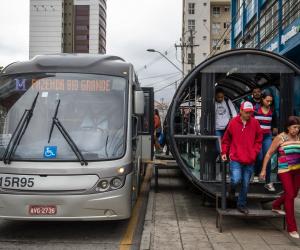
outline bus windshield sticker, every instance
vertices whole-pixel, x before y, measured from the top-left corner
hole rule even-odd
[[[56,158],[57,156],[57,146],[45,146],[44,149],[44,158],[49,158],[47,159]]]
[[[8,146],[10,140],[12,136],[12,134],[0,134],[0,146],[4,147]]]
[[[15,79],[16,89],[18,91],[26,91],[26,79]]]
[[[43,98],[47,98],[48,96],[48,92],[42,92],[42,96]]]
[[[32,79],[31,81],[32,87],[34,90],[41,91],[66,91],[79,92],[77,91],[86,92],[110,92],[111,90],[111,81],[109,80],[77,80],[57,79],[44,78],[42,79]]]

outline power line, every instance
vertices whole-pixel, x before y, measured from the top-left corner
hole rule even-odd
[[[183,79],[182,76],[180,79],[176,80],[176,81],[169,84],[153,92],[156,92],[154,93],[159,92],[173,85],[179,83],[177,82]]]
[[[166,76],[177,74],[178,74],[178,72],[175,72],[167,74],[153,75],[148,77],[142,78],[138,79],[140,80],[143,80],[157,78],[161,77]]]
[[[159,81],[152,83],[146,84],[148,85],[142,85],[145,87],[152,87],[167,80],[171,79],[175,77],[178,77],[178,74],[182,74],[179,72],[178,71],[177,75],[172,75],[174,76],[167,77]]]
[[[136,73],[142,72],[141,71],[146,69],[150,66],[163,59],[162,58],[161,56],[157,56],[155,59],[146,64],[142,67],[136,70]],[[165,54],[167,54],[174,49],[173,45],[169,47],[165,52]]]

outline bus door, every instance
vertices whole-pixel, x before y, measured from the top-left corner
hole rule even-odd
[[[147,89],[146,87],[141,89],[144,91],[144,114],[141,120],[140,133],[140,134],[142,138],[142,161],[145,162],[150,161],[153,159],[154,151],[153,147],[154,141],[154,136],[153,138],[154,130],[154,89],[149,87]],[[145,173],[145,168],[143,168],[143,173]]]

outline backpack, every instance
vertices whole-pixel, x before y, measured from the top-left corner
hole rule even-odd
[[[228,98],[225,98],[225,102],[228,109],[229,110],[230,120],[233,118],[232,111],[229,105]]]

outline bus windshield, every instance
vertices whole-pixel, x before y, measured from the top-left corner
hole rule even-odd
[[[0,77],[0,159],[2,159],[9,144],[13,139],[14,131],[18,131],[18,126],[26,109],[30,110],[33,102],[36,98],[35,106],[32,112],[32,116],[17,144],[16,149],[11,156],[11,160],[22,161],[74,161],[78,160],[72,149],[58,128],[54,127],[50,142],[48,142],[51,127],[58,102],[60,103],[56,116],[87,161],[95,161],[115,159],[122,157],[125,151],[126,135],[127,100],[126,96],[127,82],[125,78],[104,75],[72,73],[38,73]]]

